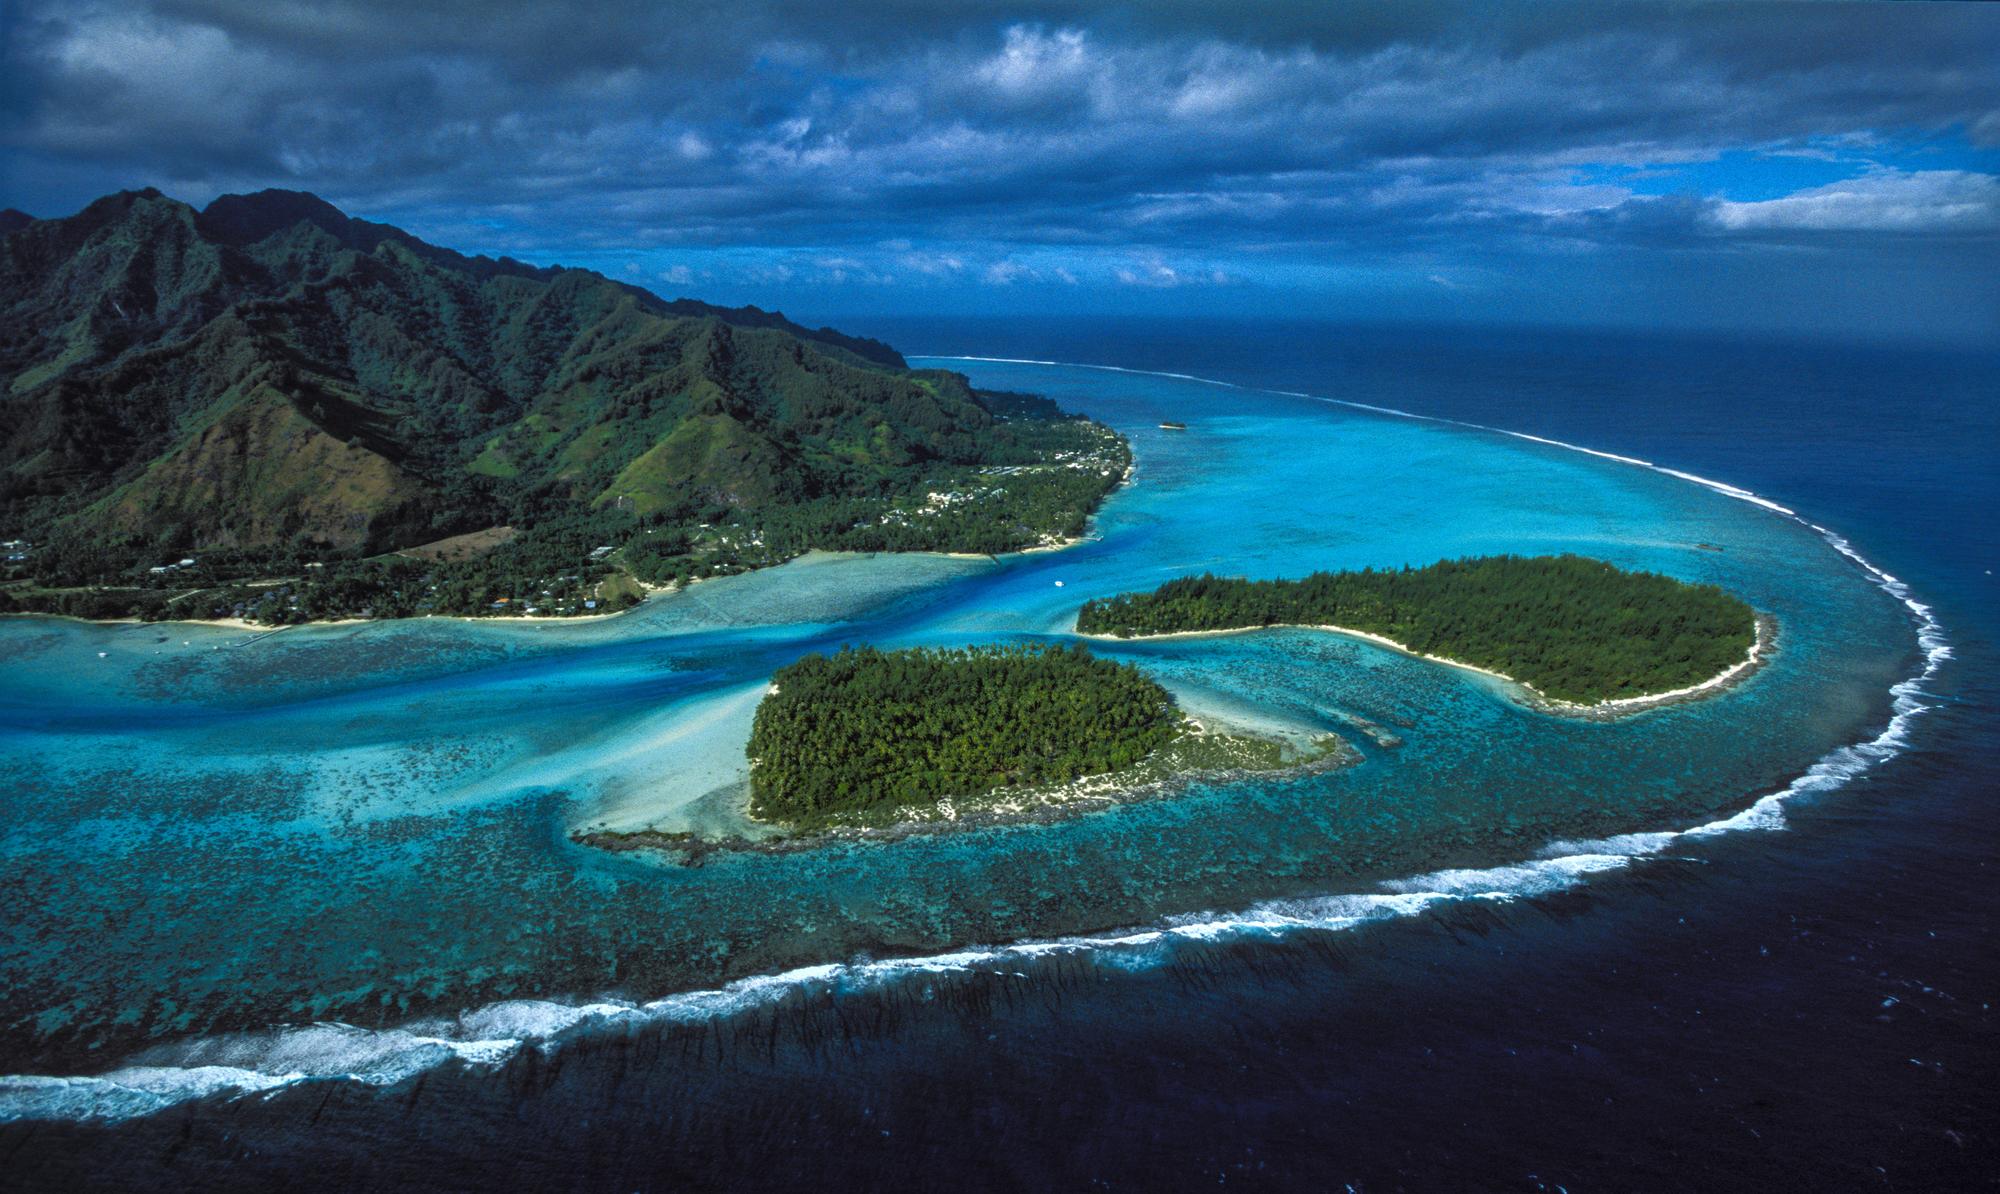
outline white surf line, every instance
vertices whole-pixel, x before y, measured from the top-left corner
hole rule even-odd
[[[1941,623],[1902,581],[1871,564],[1840,535],[1747,490],[1632,458],[1502,429],[1305,394],[1262,391],[1512,436],[1661,472],[1762,507],[1812,529],[1911,612],[1925,660],[1920,672],[1892,687],[1894,716],[1874,739],[1832,749],[1786,786],[1727,818],[1685,829],[1551,843],[1535,858],[1487,868],[1445,870],[1382,882],[1376,891],[1262,902],[1237,912],[1199,912],[1113,933],[1025,941],[910,958],[824,964],[741,980],[717,989],[677,993],[643,1004],[608,1001],[576,1005],[537,1000],[505,1001],[417,1027],[381,1030],[322,1024],[190,1041],[141,1055],[156,1064],[136,1064],[93,1077],[0,1076],[0,1120],[125,1120],[206,1096],[267,1094],[301,1082],[337,1080],[387,1086],[449,1061],[496,1066],[529,1047],[552,1049],[572,1035],[642,1021],[704,1021],[768,1004],[796,990],[835,992],[874,988],[912,973],[986,973],[1027,977],[1011,967],[1050,954],[1105,953],[1141,967],[1164,960],[1176,942],[1333,931],[1422,913],[1435,905],[1457,900],[1511,901],[1573,888],[1594,874],[1620,869],[1681,841],[1740,831],[1783,829],[1785,803],[1801,794],[1835,790],[1903,751],[1913,719],[1931,707],[1917,698],[1952,652]],[[988,358],[917,356],[921,359],[985,360],[1148,373],[1124,368]],[[1159,373],[1155,375],[1244,389],[1229,383]]]
[[[1649,461],[1570,442],[1480,423],[1296,391],[1264,389],[1198,376],[1091,363],[1045,361],[1010,358],[915,354],[910,359],[981,361],[995,363],[1019,363],[1166,377],[1225,388],[1297,398],[1410,420],[1464,428],[1499,435],[1593,456],[1671,476],[1771,511],[1812,530],[1867,573],[1873,582],[1904,604],[1917,624],[1917,636],[1928,662],[1915,681],[1928,680],[1935,672],[1937,663],[1952,656],[1943,628],[1927,604],[1914,600],[1907,585],[1870,562],[1837,533],[1803,517],[1794,510],[1741,487]]]
[[[1642,459],[1560,440],[1462,420],[1295,391],[1260,390],[1214,379],[1155,371],[1153,375],[1303,399],[1405,419],[1454,426],[1514,438],[1617,462],[1670,476],[1763,508],[1808,528],[1859,567],[1880,588],[1904,605],[1912,617],[1925,662],[1916,674],[1891,687],[1893,715],[1884,730],[1873,740],[1840,747],[1826,754],[1786,788],[1763,797],[1735,816],[1682,831],[1617,837],[1590,846],[1615,845],[1619,854],[1652,853],[1681,835],[1698,836],[1745,828],[1774,829],[1783,827],[1782,804],[1801,792],[1834,789],[1900,752],[1912,719],[1931,707],[1918,699],[1952,651],[1944,628],[1928,604],[1916,599],[1907,585],[1862,556],[1846,538],[1787,507],[1741,487]],[[1066,362],[1025,362],[1037,364],[1136,373],[1153,372],[1114,366]],[[1544,850],[1544,861],[1559,861],[1564,849],[1577,843],[1558,843]],[[918,355],[914,359],[975,360],[983,358]]]

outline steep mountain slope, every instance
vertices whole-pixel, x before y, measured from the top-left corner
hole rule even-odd
[[[886,344],[805,327],[753,307],[730,309],[659,297],[590,272],[461,255],[294,191],[224,196],[200,211],[148,189],[104,197],[70,218],[16,221],[0,237],[0,531],[38,543],[32,568],[46,585],[118,580],[160,553],[236,551],[251,572],[262,559],[360,557],[505,523],[527,528],[584,520],[597,538],[679,528],[654,543],[675,542],[722,521],[800,526],[797,548],[845,543],[868,513],[841,503],[894,501],[955,470],[1034,463],[1083,443],[1013,406],[990,406],[955,373],[913,370]],[[980,539],[1024,546],[1055,530],[1013,510],[1009,533]]]

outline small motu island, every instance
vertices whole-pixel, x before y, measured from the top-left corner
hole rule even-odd
[[[1301,750],[1270,740],[1209,732],[1183,715],[1168,692],[1131,665],[1098,658],[1081,644],[883,651],[869,646],[806,656],[775,673],[772,690],[757,709],[750,741],[752,817],[806,830],[930,820],[941,801],[950,819],[953,802],[985,808],[1000,794],[1040,797],[1019,802],[1048,808],[1054,790],[1093,777],[1116,777],[1129,789],[1196,772],[1280,769],[1344,756],[1351,748],[1331,734]]]
[[[1600,561],[1567,554],[1533,557],[1508,555],[1442,561],[1424,567],[1315,573],[1299,580],[1253,580],[1205,575],[1175,579],[1155,590],[1086,602],[1078,616],[1078,632],[1124,638],[1292,626],[1327,628],[1377,638],[1410,652],[1499,674],[1554,702],[1584,706],[1646,700],[1711,686],[1752,666],[1763,637],[1753,608],[1715,586],[1690,584],[1657,574],[1625,571]]]
[[[1008,786],[1059,783],[1134,765],[1177,735],[1183,720],[1169,693],[1129,665],[1100,659],[1077,645],[1051,648],[1013,647],[885,652],[869,647],[804,657],[775,673],[772,692],[758,707],[747,751],[752,760],[751,813],[759,818],[810,826],[835,813],[908,805]]]

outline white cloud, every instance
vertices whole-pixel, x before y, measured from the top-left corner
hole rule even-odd
[[[1177,268],[1158,258],[1150,258],[1143,261],[1116,268],[1112,275],[1121,285],[1159,289],[1169,289],[1187,286],[1215,285],[1230,285],[1237,280],[1221,268],[1184,266]]]
[[[966,268],[963,259],[951,254],[908,251],[905,241],[904,250],[898,259],[902,267],[928,277],[951,277],[962,273]]]
[[[1084,33],[1074,29],[1063,29],[1051,34],[1035,27],[1018,25],[1007,29],[1002,49],[977,68],[976,76],[981,82],[1010,95],[1037,97],[1072,89],[1090,80],[1092,64]]]
[[[1710,222],[1727,231],[1837,231],[1930,232],[2000,228],[2000,177],[1956,170],[1907,171],[1883,170],[1860,177],[1804,190],[1780,198],[1757,201],[1717,201],[1709,211]]]

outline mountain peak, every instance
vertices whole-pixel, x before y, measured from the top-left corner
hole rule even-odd
[[[266,253],[252,247],[304,224],[322,231],[344,249],[367,255],[390,243],[435,266],[476,279],[502,275],[575,288],[608,285],[637,298],[649,311],[660,315],[717,319],[732,326],[776,330],[877,366],[903,370],[908,364],[893,348],[879,341],[844,334],[830,328],[808,329],[776,313],[753,307],[725,308],[686,298],[668,302],[651,292],[587,270],[532,266],[507,258],[472,257],[429,243],[392,225],[349,216],[331,203],[311,192],[275,188],[220,196],[198,211],[150,187],[107,195],[67,220],[37,221],[59,229],[58,238],[66,245],[104,225],[132,219],[174,223],[220,247],[243,251],[283,277],[301,261],[317,260],[312,251],[291,243],[273,244]],[[0,221],[0,236],[14,231]]]
[[[910,374],[889,346],[824,329],[812,331],[765,310],[672,302],[589,270],[530,269],[436,247],[387,225],[348,217],[310,193],[269,191],[220,197],[201,211],[153,192],[110,195],[74,217],[37,221],[0,242],[0,497],[12,533],[37,543],[36,566],[63,585],[152,581],[131,600],[164,614],[156,554],[227,549],[240,555],[243,578],[279,575],[304,552],[333,552],[370,575],[360,608],[491,610],[491,599],[440,572],[427,600],[399,566],[377,569],[365,558],[488,527],[514,526],[524,539],[501,562],[510,579],[543,587],[542,560],[582,569],[580,552],[631,541],[651,581],[786,557],[811,547],[1013,549],[1081,529],[1080,518],[1123,469],[1056,470],[1008,482],[1009,505],[919,527],[890,518],[900,503],[961,482],[979,468],[1102,450],[1104,432],[1067,421],[1001,418],[954,373]],[[760,541],[712,553],[700,530],[726,514]]]
[[[95,200],[79,211],[78,216],[94,217],[100,220],[117,218],[136,209],[147,208],[162,203],[178,205],[177,201],[171,199],[154,187],[118,191]]]
[[[199,213],[203,231],[221,240],[239,244],[252,243],[302,222],[311,223],[345,242],[352,243],[357,223],[330,203],[309,192],[268,188],[258,193],[221,195]]]

